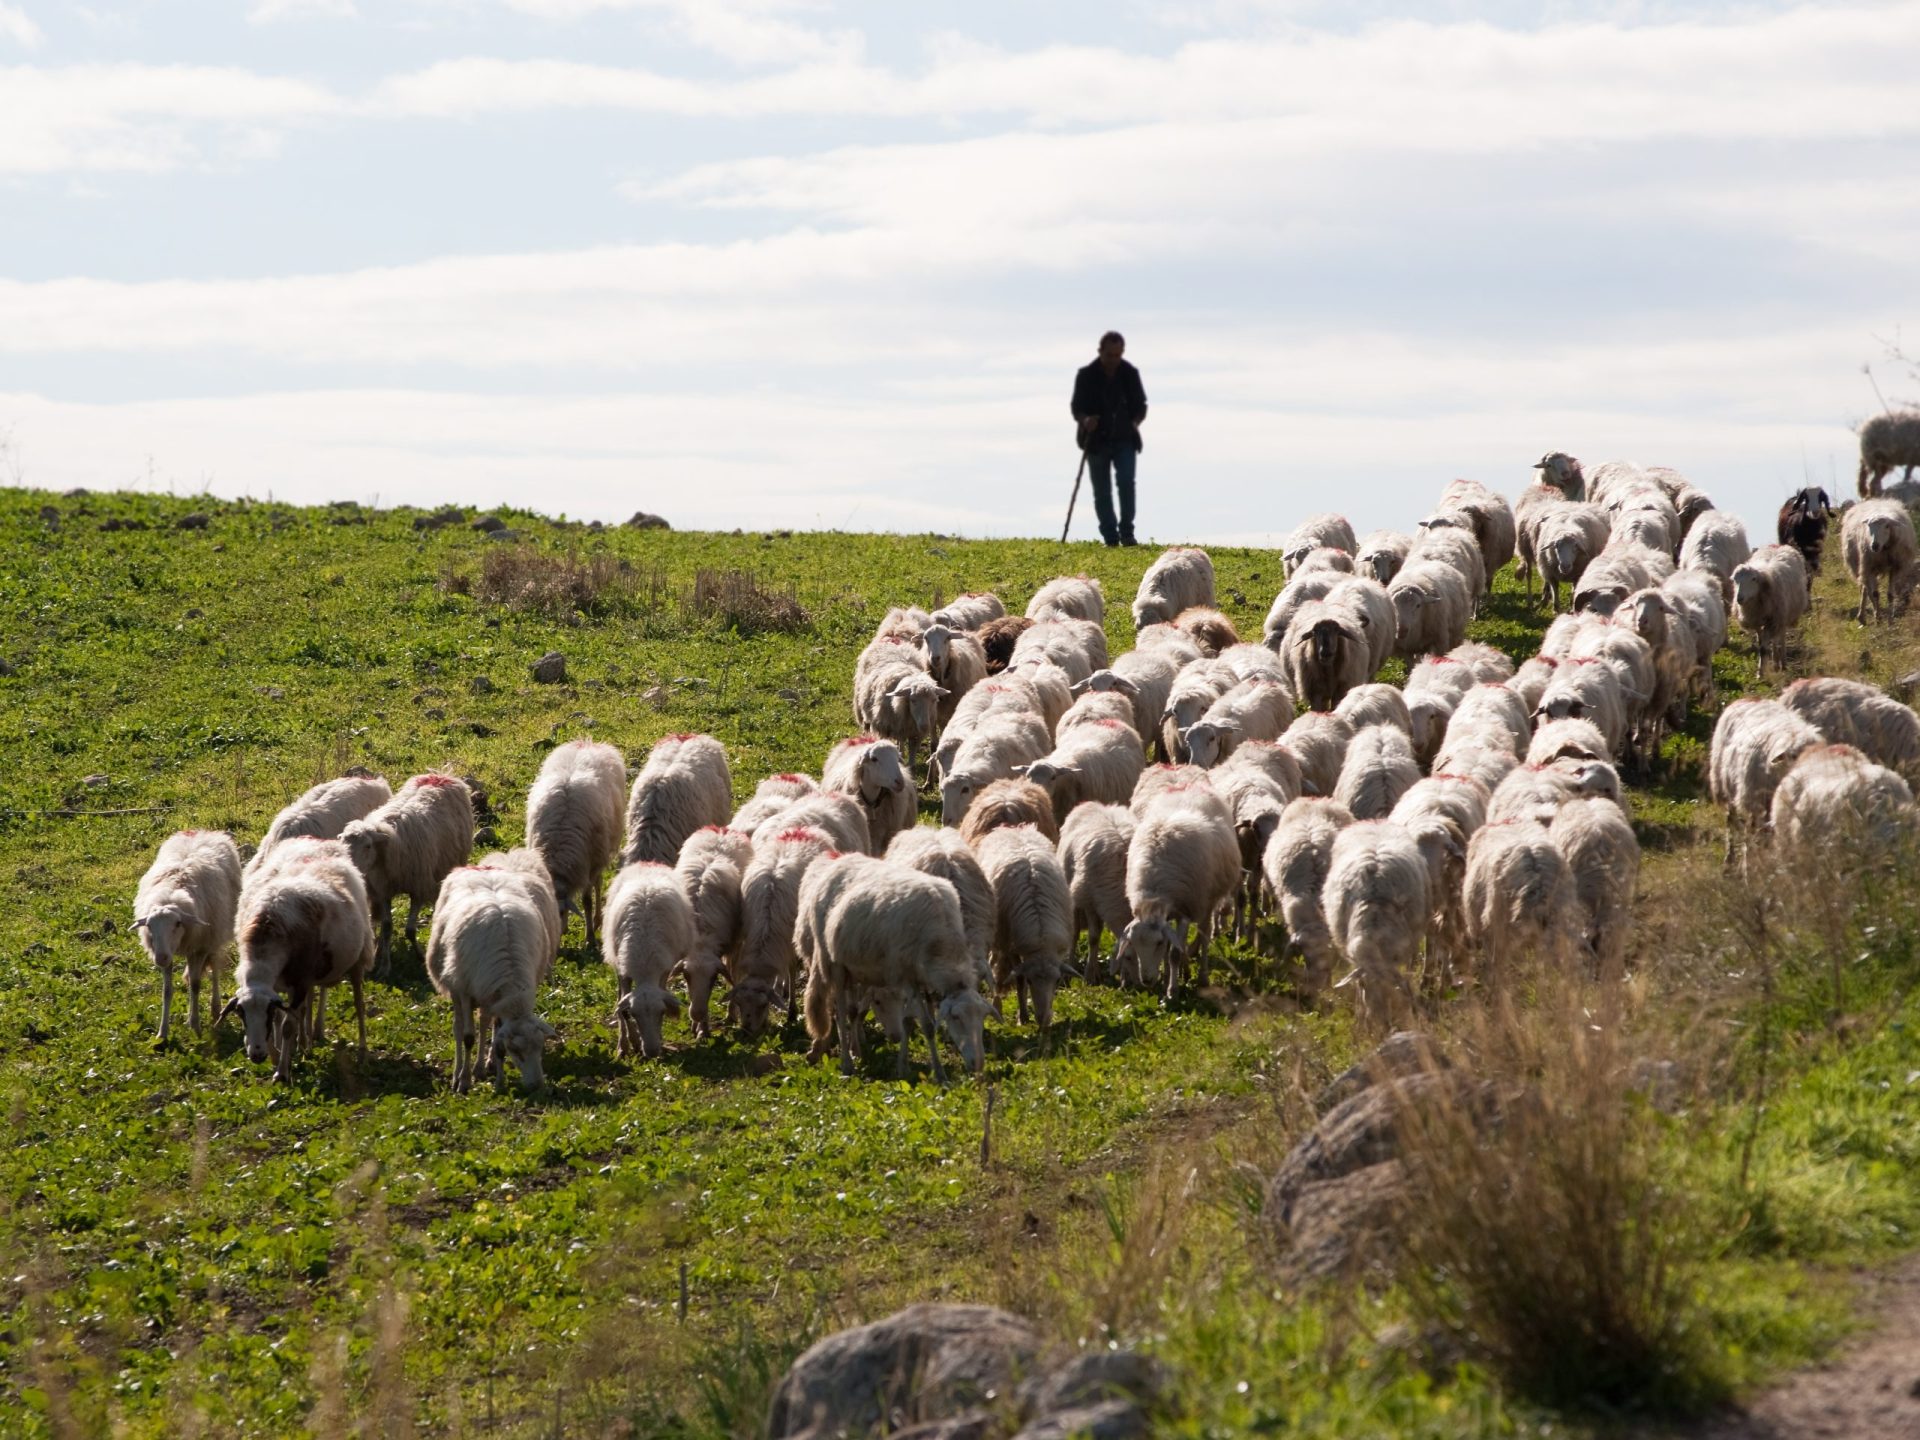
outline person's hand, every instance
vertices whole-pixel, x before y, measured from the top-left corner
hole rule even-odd
[[[1092,416],[1085,416],[1080,419],[1079,424],[1079,428],[1082,433],[1091,431],[1098,424],[1098,417]]]

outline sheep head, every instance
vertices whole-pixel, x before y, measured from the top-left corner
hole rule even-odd
[[[984,1059],[984,1024],[986,1015],[993,1009],[990,1002],[976,990],[966,989],[949,994],[940,1001],[937,1012],[937,1027],[945,1032],[960,1054],[963,1062],[970,1072],[977,1074],[982,1070]]]
[[[277,1018],[287,1016],[288,1008],[277,992],[265,987],[251,987],[232,996],[216,1018],[216,1024],[230,1013],[238,1013],[242,1020],[244,1049],[250,1061],[257,1064],[265,1061],[271,1049]]]
[[[1179,732],[1182,743],[1188,752],[1189,762],[1203,769],[1210,769],[1226,756],[1230,732],[1218,722],[1198,721]]]
[[[517,1067],[523,1089],[529,1092],[537,1091],[544,1086],[543,1064],[544,1048],[549,1040],[557,1038],[558,1033],[548,1022],[537,1016],[502,1019],[495,1028],[494,1041],[497,1054],[503,1052]],[[648,1054],[659,1053],[657,1020],[655,1030],[655,1049]]]
[[[641,1055],[646,1058],[655,1058],[663,1052],[662,1028],[664,1015],[670,1011],[677,1014],[681,1008],[677,997],[657,985],[641,984],[621,998],[616,1008],[616,1020],[622,1031],[630,1035],[637,1034]],[[535,1076],[538,1084],[538,1061],[535,1061]],[[524,1084],[526,1072],[523,1063],[522,1072]]]
[[[957,827],[964,818],[971,805],[978,786],[974,775],[964,772],[948,773],[943,766],[941,786],[942,822],[944,826]]]
[[[184,895],[177,895],[174,899],[144,915],[137,917],[135,923],[142,945],[156,965],[168,965],[176,953],[184,929],[199,922],[198,916]]]

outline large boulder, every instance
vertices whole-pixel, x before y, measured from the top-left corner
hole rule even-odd
[[[775,1392],[768,1423],[768,1438],[866,1436],[878,1430],[889,1432],[983,1412],[981,1433],[987,1433],[984,1411],[1003,1398],[1036,1363],[1042,1348],[1041,1338],[1026,1321],[991,1306],[917,1303],[883,1320],[828,1336],[799,1356]]]

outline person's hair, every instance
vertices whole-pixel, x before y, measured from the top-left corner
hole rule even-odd
[[[1118,330],[1110,330],[1100,337],[1099,347],[1103,349],[1108,342],[1117,342],[1124,348],[1125,343],[1124,338]]]

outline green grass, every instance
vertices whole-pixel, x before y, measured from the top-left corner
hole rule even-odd
[[[393,984],[371,986],[370,1060],[324,1046],[281,1088],[243,1059],[233,1029],[153,1047],[159,985],[127,927],[133,886],[163,836],[183,826],[224,827],[251,841],[288,797],[353,763],[398,778],[434,766],[476,777],[491,799],[485,844],[518,839],[526,788],[551,745],[587,733],[639,760],[659,734],[699,728],[727,743],[742,797],[764,773],[817,766],[850,723],[852,660],[887,606],[994,588],[1015,608],[1050,575],[1083,570],[1104,580],[1114,653],[1131,642],[1126,603],[1147,553],[944,537],[603,532],[513,513],[519,546],[624,576],[582,615],[490,605],[467,593],[497,544],[462,527],[416,533],[413,513],[105,495],[78,500],[0,491],[0,905],[0,1095],[9,1117],[0,1193],[0,1433],[345,1433],[343,1417],[406,1413],[425,1432],[546,1433],[560,1403],[568,1433],[754,1434],[768,1381],[809,1335],[929,1295],[993,1299],[1040,1314],[1066,1338],[1153,1344],[1183,1376],[1178,1434],[1455,1435],[1565,1431],[1470,1365],[1432,1370],[1394,1332],[1405,1312],[1397,1294],[1298,1296],[1277,1288],[1234,1161],[1270,1166],[1300,1123],[1299,1097],[1356,1053],[1344,1014],[1304,1020],[1288,1004],[1231,994],[1178,1007],[1081,986],[1064,993],[1054,1041],[996,1022],[983,1082],[895,1083],[884,1044],[854,1080],[803,1062],[801,1037],[696,1044],[673,1022],[663,1063],[612,1059],[612,978],[573,934],[542,1010],[563,1032],[544,1095],[449,1095],[450,1017],[403,948]],[[1844,1299],[1806,1271],[1913,1243],[1916,1109],[1912,955],[1889,940],[1858,971],[1849,1010],[1874,1026],[1837,1035],[1818,1000],[1824,961],[1784,959],[1770,1023],[1773,1078],[1744,1193],[1731,1178],[1752,1116],[1740,1089],[1709,1097],[1671,1141],[1706,1200],[1728,1215],[1700,1283],[1729,1384],[1815,1353],[1840,1328]],[[1718,826],[1701,812],[1696,766],[1709,726],[1699,717],[1668,745],[1669,772],[1634,802],[1654,866],[1689,861]],[[745,634],[690,598],[700,571],[745,571],[806,608],[798,631]],[[1214,549],[1224,609],[1252,636],[1281,577],[1273,553]],[[1505,578],[1475,635],[1525,656],[1542,626]],[[1736,1074],[1761,1011],[1744,998],[1725,1009]],[[568,683],[533,684],[531,662],[552,648],[567,655]],[[983,1096],[995,1093],[992,1165],[980,1166]],[[1729,651],[1721,675],[1730,695],[1750,657]],[[214,517],[205,532],[171,528],[196,508]]]

